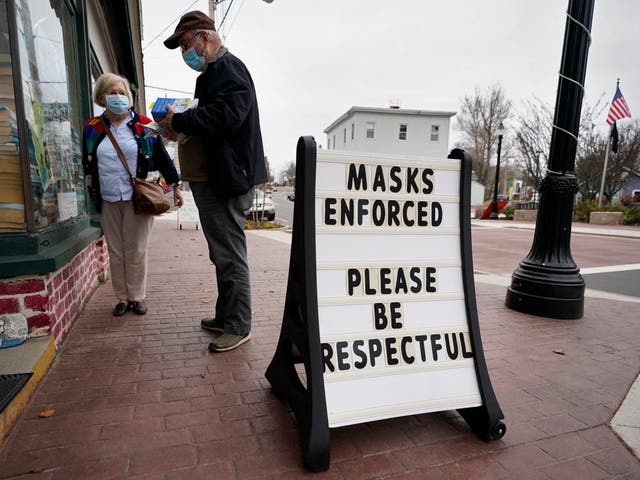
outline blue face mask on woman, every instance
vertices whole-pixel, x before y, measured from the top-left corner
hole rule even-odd
[[[203,72],[206,66],[204,54],[202,55],[198,55],[195,49],[195,44],[190,48],[182,53],[183,59],[187,66],[198,72]]]
[[[129,101],[128,97],[124,95],[114,94],[106,94],[105,97],[106,108],[116,115],[120,115],[126,112],[129,108]]]

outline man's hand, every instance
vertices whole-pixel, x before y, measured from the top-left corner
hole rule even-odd
[[[183,207],[184,201],[181,189],[176,187],[173,189],[174,195],[174,205],[181,209],[182,205]]]
[[[178,136],[177,132],[173,129],[172,124],[172,119],[175,112],[171,105],[167,105],[167,113],[164,119],[158,122],[162,128],[162,136],[172,141],[176,141]]]

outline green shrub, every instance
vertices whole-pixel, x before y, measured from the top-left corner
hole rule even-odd
[[[589,222],[589,216],[591,211],[599,210],[597,204],[594,200],[580,200],[575,204],[574,209],[573,216],[573,220],[579,222]]]
[[[613,205],[609,204],[601,207],[597,207],[596,209],[597,211],[618,212],[625,212],[629,209],[623,205],[619,204]]]
[[[640,224],[640,207],[633,207],[627,209],[622,219],[622,223],[626,225],[636,225]]]
[[[263,221],[257,220],[259,221],[254,221],[250,219],[245,220],[245,225],[244,229],[247,230],[270,229],[278,229],[283,227],[283,225],[277,222],[264,220]]]
[[[592,211],[623,212],[622,223],[626,225],[636,225],[640,224],[640,207],[634,207],[630,208],[623,205],[606,205],[599,208],[595,200],[581,200],[576,203],[574,207],[573,220],[579,222],[589,222],[589,216]]]
[[[515,208],[511,205],[507,205],[509,206],[504,207],[503,212],[502,212],[506,217],[508,219],[513,219]]]

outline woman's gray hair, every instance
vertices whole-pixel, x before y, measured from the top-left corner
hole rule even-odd
[[[92,99],[95,104],[105,107],[101,100],[101,98],[108,89],[114,84],[121,83],[125,88],[130,105],[133,105],[133,97],[132,95],[129,81],[124,77],[113,73],[105,73],[100,75],[96,81],[92,94]]]

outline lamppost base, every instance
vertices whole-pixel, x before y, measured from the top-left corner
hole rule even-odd
[[[545,271],[541,268],[533,274],[522,269],[522,265],[513,273],[511,286],[507,290],[505,305],[509,308],[520,312],[549,318],[570,320],[582,318],[584,311],[584,296],[585,284],[577,268],[574,272],[559,273],[555,271]]]

